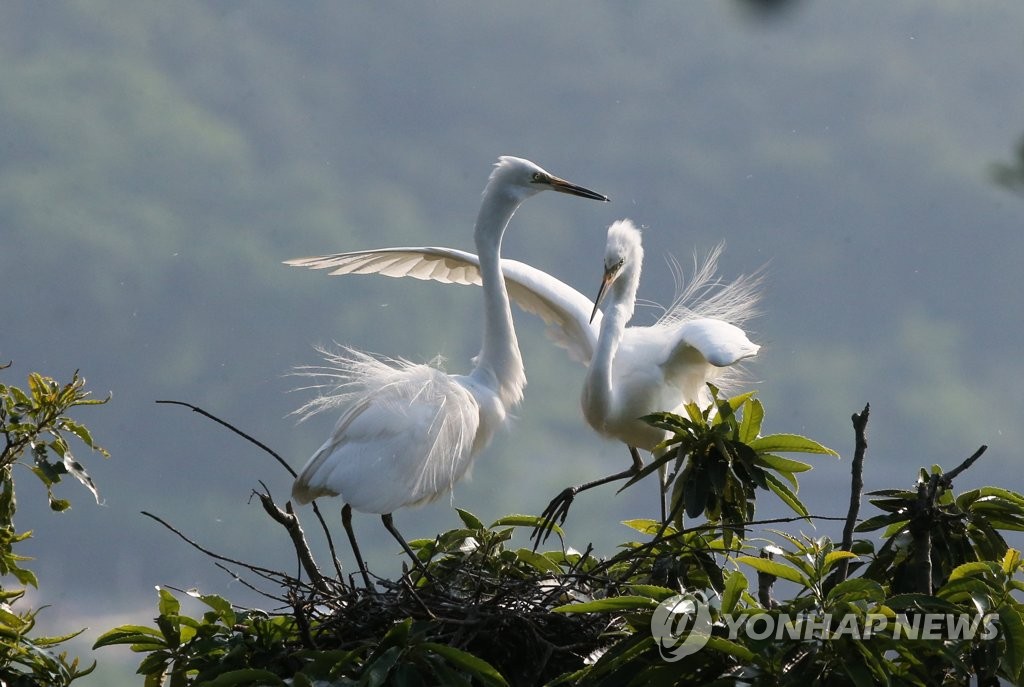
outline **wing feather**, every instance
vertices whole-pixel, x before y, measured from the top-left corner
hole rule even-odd
[[[572,359],[588,365],[594,351],[600,324],[600,313],[590,323],[589,319],[593,304],[590,299],[566,284],[546,273],[522,262],[503,258],[501,265],[510,299],[525,311],[538,316],[547,324],[547,335],[560,347],[565,348]],[[361,274],[379,274],[391,277],[411,277],[423,280],[470,285],[480,285],[479,259],[475,254],[455,249],[439,247],[406,247],[342,253],[289,260],[284,264],[328,271],[332,275]]]
[[[699,318],[680,323],[676,329],[677,339],[671,358],[683,355],[686,348],[696,349],[708,363],[716,367],[727,367],[756,354],[760,347],[750,341],[744,331],[738,327],[722,320],[707,318]]]

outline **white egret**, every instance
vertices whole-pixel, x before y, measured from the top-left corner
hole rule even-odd
[[[629,445],[634,466],[621,473],[566,489],[544,511],[548,522],[563,521],[573,497],[582,490],[632,475],[643,465],[637,449],[651,450],[668,435],[638,418],[662,410],[680,412],[686,403],[696,401],[705,407],[710,401],[706,381],[728,382],[728,368],[760,350],[737,325],[752,317],[759,295],[760,279],[746,276],[724,285],[714,277],[721,246],[715,248],[655,324],[648,326],[626,326],[633,312],[643,259],[640,232],[626,219],[609,227],[601,298],[608,296],[607,316],[601,313],[600,305],[547,273],[515,260],[502,259],[501,266],[509,296],[522,308],[541,317],[547,323],[549,336],[575,359],[589,366],[581,399],[584,415],[591,427],[603,436],[618,439]],[[376,274],[462,284],[481,284],[480,260],[472,253],[441,247],[413,247],[359,251],[287,261],[290,265],[329,270],[331,275]]]
[[[603,302],[607,302],[600,325],[597,347],[588,369],[581,396],[582,411],[590,426],[603,435],[621,440],[628,445],[634,463],[628,470],[566,489],[550,503],[543,515],[548,530],[537,533],[539,542],[556,522],[563,522],[576,493],[639,473],[644,465],[636,449],[652,451],[670,434],[645,422],[639,418],[661,410],[684,414],[684,406],[693,401],[706,408],[712,401],[706,382],[724,377],[731,366],[758,353],[760,346],[751,342],[744,331],[728,320],[743,322],[753,313],[759,279],[739,279],[714,296],[718,300],[698,302],[690,309],[685,305],[696,292],[684,293],[674,301],[678,305],[651,327],[627,327],[634,313],[643,260],[641,232],[626,219],[609,226],[604,261],[604,275],[591,313],[592,322]],[[691,289],[705,290],[713,275],[719,249],[715,250],[691,283]],[[716,309],[720,317],[697,316]]]
[[[607,202],[607,197],[554,176],[526,159],[504,156],[499,158],[485,188],[473,236],[480,256],[477,267],[484,294],[484,327],[482,348],[470,375],[450,375],[432,366],[378,358],[349,349],[330,356],[324,370],[332,379],[333,392],[310,402],[303,410],[314,412],[333,407],[344,408],[332,434],[306,463],[293,485],[292,498],[302,504],[321,496],[340,496],[344,501],[343,522],[368,587],[369,581],[351,529],[351,509],[380,514],[386,528],[418,562],[393,525],[391,513],[400,508],[429,502],[446,492],[468,471],[475,456],[488,444],[496,430],[505,422],[507,412],[521,401],[526,380],[500,264],[500,245],[505,228],[520,204],[540,191],[550,190]]]

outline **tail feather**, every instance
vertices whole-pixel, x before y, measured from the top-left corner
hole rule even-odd
[[[718,261],[724,249],[724,242],[713,247],[702,261],[696,253],[693,257],[693,277],[687,281],[680,263],[672,257],[668,258],[676,286],[676,295],[654,327],[671,327],[685,320],[703,317],[722,320],[738,326],[760,314],[758,308],[764,277],[761,269],[749,275],[743,275],[730,282],[724,282],[716,274]]]
[[[425,366],[404,359],[371,354],[348,346],[339,345],[335,351],[322,346],[315,348],[324,359],[324,364],[298,366],[291,372],[291,376],[311,379],[312,383],[295,388],[291,391],[315,391],[317,395],[289,414],[299,417],[300,422],[320,413],[347,407],[368,393],[382,390],[398,384],[408,384],[412,372]],[[430,362],[430,367],[443,372],[444,358],[440,355]],[[407,393],[414,396],[418,390],[410,389]],[[429,383],[429,376],[424,376],[423,384]]]

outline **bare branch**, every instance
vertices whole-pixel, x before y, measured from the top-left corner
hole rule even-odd
[[[279,508],[273,500],[266,485],[261,482],[265,492],[252,492],[259,498],[264,509],[270,517],[283,526],[290,536],[297,555],[301,564],[315,587],[325,593],[329,592],[330,588],[317,566],[310,550],[300,523],[293,510],[290,501],[286,503],[287,512]],[[340,583],[344,584],[343,580],[339,579]]]
[[[851,468],[851,479],[850,502],[842,539],[841,549],[849,552],[852,548],[854,530],[856,525],[863,491],[863,465],[865,453],[867,447],[866,428],[870,411],[870,405],[866,404],[860,415],[856,413],[851,417],[855,432],[855,451]],[[841,582],[847,580],[849,569],[849,559],[844,558],[838,563],[836,581]]]
[[[297,477],[296,471],[275,451],[265,444],[228,422],[197,406],[186,402],[169,400],[157,400],[156,403],[163,404],[183,406],[221,425],[250,442],[274,458],[293,478]],[[312,507],[324,533],[336,572],[339,580],[343,580],[343,574],[336,551],[332,536],[318,505],[314,502]]]
[[[757,574],[758,582],[758,599],[762,606],[767,609],[775,608],[778,604],[772,596],[772,587],[777,578],[775,575],[759,570]],[[771,560],[773,559],[773,553],[765,548],[760,551],[760,558]]]
[[[278,577],[288,577],[280,572],[258,566],[234,559],[214,552],[202,546],[174,527],[159,517],[146,511],[141,511],[141,514],[154,520],[176,535],[197,550],[214,559],[242,567],[256,573]]]
[[[983,445],[958,466],[952,470],[943,474],[942,479],[943,486],[949,488],[954,480],[962,473],[971,467],[981,456],[987,449],[987,445]]]

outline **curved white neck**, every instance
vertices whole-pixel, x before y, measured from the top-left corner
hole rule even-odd
[[[484,340],[473,375],[497,392],[503,404],[509,407],[521,402],[526,381],[525,371],[514,328],[509,300],[500,265],[500,250],[503,232],[522,200],[488,189],[485,193],[475,227],[474,236],[479,259],[484,301]]]
[[[634,312],[634,306],[639,280],[638,265],[629,264],[627,271],[613,284],[607,300],[609,304],[603,314],[597,345],[586,376],[584,388],[584,412],[599,417],[607,417],[611,414],[613,401],[613,371],[615,358],[626,327]]]

